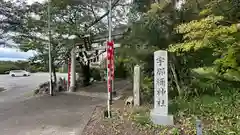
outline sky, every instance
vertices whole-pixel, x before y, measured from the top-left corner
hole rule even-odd
[[[25,60],[33,56],[34,56],[35,53],[32,51],[25,52],[21,52],[20,50],[9,48],[0,48],[0,60],[14,60],[12,61],[19,60]]]

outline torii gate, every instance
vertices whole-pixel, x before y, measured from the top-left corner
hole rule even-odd
[[[68,90],[69,92],[73,92],[75,89],[76,81],[76,49],[77,51],[76,47],[73,47],[71,51],[71,57],[68,64]],[[93,36],[93,40],[92,43],[103,43],[107,41],[108,36],[108,32],[104,32]],[[126,25],[125,27],[121,27],[114,30],[113,31],[112,35],[112,39],[115,40],[121,39],[124,33],[125,33],[127,29]],[[101,50],[106,50],[106,46],[102,46],[98,47],[94,47],[92,51]],[[78,43],[74,45],[76,46],[80,44]],[[89,36],[88,34],[87,36],[83,36],[85,37]],[[120,47],[119,45],[116,47]],[[75,74],[73,74],[74,72]]]

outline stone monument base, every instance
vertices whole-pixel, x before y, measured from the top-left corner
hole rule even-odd
[[[174,125],[173,118],[173,116],[171,115],[163,115],[156,112],[156,110],[152,110],[150,114],[151,119],[154,124],[158,125],[169,126]]]

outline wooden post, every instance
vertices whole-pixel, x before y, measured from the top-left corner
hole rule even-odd
[[[134,106],[139,106],[140,104],[140,66],[138,65],[137,64],[134,68],[134,79],[132,80],[134,80],[133,84],[133,88],[134,100]]]

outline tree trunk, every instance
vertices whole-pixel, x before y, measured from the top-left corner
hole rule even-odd
[[[179,96],[182,96],[183,93],[182,93],[179,83],[178,76],[176,70],[175,64],[177,64],[176,58],[175,58],[174,54],[170,54],[170,58],[171,60],[169,66],[170,64],[171,73],[172,71],[174,81],[176,85],[176,86]]]
[[[179,83],[177,76],[177,74],[174,66],[171,62],[170,64],[170,68],[172,72],[174,79],[174,81],[176,85],[176,87],[178,91],[179,96],[182,96],[182,93]]]
[[[54,80],[53,82],[56,86],[57,82],[56,69],[56,68],[54,64],[52,66],[53,76]]]
[[[86,65],[82,63],[81,64],[82,69],[81,72],[82,70],[83,80],[83,85],[85,86],[89,86],[90,84],[90,80],[91,74],[90,70],[90,66],[89,62],[90,64],[89,60]]]

